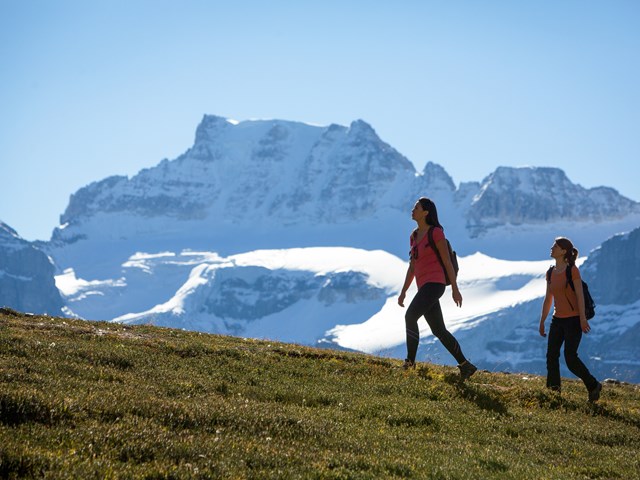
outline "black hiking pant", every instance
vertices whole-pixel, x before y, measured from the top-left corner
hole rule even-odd
[[[578,356],[578,349],[582,335],[579,316],[563,318],[553,317],[548,336],[547,361],[547,387],[556,390],[560,390],[561,382],[559,360],[562,345],[564,342],[564,355],[567,366],[569,370],[583,381],[589,392],[595,389],[598,383]]]
[[[405,315],[407,352],[407,359],[414,363],[416,355],[420,337],[418,325],[418,321],[421,316],[424,316],[432,332],[442,343],[445,347],[455,358],[459,364],[465,363],[466,359],[462,353],[460,345],[453,335],[447,330],[445,326],[439,301],[445,290],[445,285],[440,283],[425,283],[418,291],[408,308]]]

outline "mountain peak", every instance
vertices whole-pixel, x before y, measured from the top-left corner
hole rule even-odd
[[[497,182],[503,184],[509,184],[516,182],[519,186],[531,181],[544,183],[545,182],[557,182],[561,182],[561,184],[569,184],[571,183],[563,170],[555,167],[541,167],[527,166],[515,167],[499,166],[494,172],[484,179],[483,183],[490,182]]]
[[[21,239],[21,238],[14,229],[0,220],[0,237],[13,238],[17,239]]]
[[[352,122],[351,123],[348,131],[348,135],[357,135],[355,136],[364,135],[368,135],[377,137],[376,133],[372,126],[363,120],[359,119]]]
[[[214,115],[205,114],[202,120],[196,129],[195,142],[196,144],[204,141],[211,141],[215,139],[220,131],[228,128],[233,127],[234,123],[226,118]]]
[[[452,178],[441,165],[429,161],[425,166],[422,173],[427,186],[430,188],[434,188],[443,187],[447,190],[455,191],[456,188]]]

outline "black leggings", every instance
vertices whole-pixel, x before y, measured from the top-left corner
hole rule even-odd
[[[447,330],[445,326],[439,301],[445,290],[445,285],[438,283],[425,283],[418,291],[408,308],[405,317],[406,329],[407,359],[414,363],[420,338],[418,323],[420,316],[424,316],[432,332],[442,343],[445,347],[455,358],[459,364],[465,363],[466,359],[461,350],[459,343],[451,333]]]
[[[593,390],[598,384],[597,380],[592,376],[588,369],[578,356],[578,348],[581,340],[582,334],[579,317],[559,318],[553,316],[548,336],[547,361],[547,387],[554,389],[559,389],[561,384],[559,360],[562,345],[564,342],[564,355],[567,366],[571,372],[582,380],[589,391]]]

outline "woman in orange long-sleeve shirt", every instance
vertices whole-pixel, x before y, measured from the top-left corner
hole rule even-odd
[[[569,239],[562,237],[557,237],[551,248],[551,257],[555,259],[555,266],[550,269],[547,274],[547,287],[542,309],[539,328],[540,335],[546,337],[545,322],[553,301],[554,310],[549,332],[547,351],[547,387],[560,392],[561,386],[559,359],[561,348],[564,342],[564,354],[566,363],[569,370],[583,381],[589,393],[589,401],[594,402],[599,399],[602,384],[596,380],[578,356],[578,349],[583,333],[588,333],[590,329],[585,313],[584,298],[580,273],[575,263],[578,256],[578,251]],[[567,269],[570,269],[573,289],[569,283]]]

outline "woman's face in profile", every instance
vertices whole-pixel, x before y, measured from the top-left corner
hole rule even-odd
[[[424,210],[420,202],[418,201],[417,201],[413,208],[412,213],[412,218],[413,220],[417,220],[425,217],[427,212]]]

